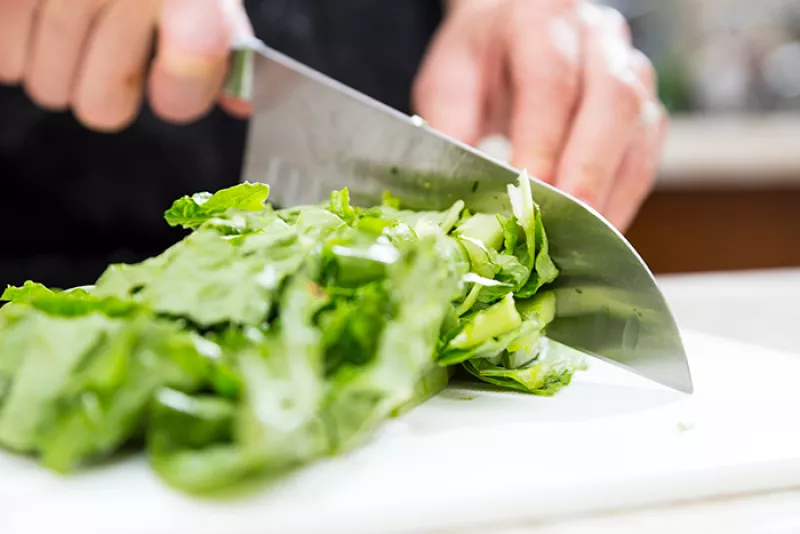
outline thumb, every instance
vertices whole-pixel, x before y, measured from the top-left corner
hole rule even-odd
[[[484,92],[480,60],[472,52],[466,36],[444,28],[437,38],[425,59],[415,82],[413,92],[413,106],[416,112],[434,128],[465,143],[473,145],[480,140],[483,117]]]
[[[159,19],[158,30],[158,48],[149,83],[149,98],[154,111],[163,118],[172,122],[184,123],[197,119],[209,111],[213,105],[223,81],[232,33],[225,8],[221,0],[165,0]]]

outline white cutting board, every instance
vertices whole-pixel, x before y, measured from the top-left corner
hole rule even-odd
[[[589,371],[578,375],[572,386],[553,398],[460,389],[450,390],[397,421],[392,421],[372,444],[346,457],[318,463],[273,487],[243,498],[221,502],[194,500],[164,487],[148,470],[141,457],[64,480],[48,474],[26,460],[0,453],[0,534],[52,532],[91,534],[257,534],[279,532],[327,532],[370,533],[406,531],[429,532],[434,529],[529,520],[701,497],[800,486],[800,357],[689,332],[684,334],[697,392],[692,396],[675,393],[594,360]]]

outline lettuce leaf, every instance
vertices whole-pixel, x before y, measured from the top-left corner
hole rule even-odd
[[[93,285],[58,291],[30,281],[2,292],[0,314],[0,447],[35,456],[46,468],[65,473],[112,455],[128,444],[145,445],[152,469],[169,485],[190,493],[216,491],[255,475],[278,474],[322,457],[350,450],[369,440],[384,421],[410,409],[441,391],[459,365],[481,381],[540,395],[553,395],[586,365],[580,354],[547,339],[547,326],[555,318],[555,294],[546,288],[559,274],[550,254],[539,207],[533,201],[528,176],[522,173],[519,185],[508,188],[513,214],[471,213],[460,200],[444,211],[413,211],[388,195],[381,207],[352,207],[347,189],[332,192],[328,203],[277,210],[267,204],[268,186],[246,183],[211,194],[200,193],[178,199],[164,216],[169,224],[191,230],[181,241],[142,263],[111,265]]]
[[[532,359],[525,365],[515,368],[492,364],[489,360],[481,358],[468,360],[464,363],[464,367],[473,375],[483,381],[509,389],[517,390],[543,396],[552,396],[570,383],[576,371],[587,369],[586,356],[582,353],[546,338],[541,338],[536,357]]]
[[[269,186],[259,183],[244,183],[229,188],[220,190],[213,194],[202,192],[176,200],[165,214],[165,219],[170,226],[181,226],[188,229],[195,229],[210,219],[223,215],[227,210],[256,211],[262,210],[269,194]]]

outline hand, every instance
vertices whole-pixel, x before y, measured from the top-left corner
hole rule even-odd
[[[234,32],[250,32],[249,22],[239,0],[0,0],[0,82],[11,84],[22,83],[34,102],[50,110],[72,109],[79,120],[89,127],[104,131],[121,130],[136,118],[146,86],[153,110],[164,119],[180,123],[196,119],[208,112],[217,99],[224,77],[231,38]],[[242,102],[226,100],[222,104],[235,113],[247,112]],[[152,35],[158,29],[157,51],[151,65]]]
[[[471,145],[494,133],[507,134],[513,148],[513,165],[589,203],[621,230],[627,228],[652,187],[668,119],[656,96],[656,72],[647,58],[631,46],[630,31],[621,13],[578,0],[450,0],[448,13],[431,46],[414,86],[415,111],[434,127]]]

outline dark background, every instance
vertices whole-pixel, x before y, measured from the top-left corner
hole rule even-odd
[[[145,107],[136,123],[124,132],[112,135],[91,132],[81,127],[69,113],[50,114],[35,107],[18,87],[0,87],[0,178],[2,185],[2,230],[0,234],[0,284],[18,284],[31,278],[60,288],[92,283],[110,261],[137,261],[160,252],[181,236],[180,231],[170,229],[163,220],[162,213],[180,195],[234,185],[239,178],[247,123],[232,119],[219,110],[192,126],[172,126],[161,122]],[[428,41],[441,19],[440,4],[434,0],[250,0],[245,2],[257,36],[275,48],[355,88],[402,111],[408,112],[410,86]]]

